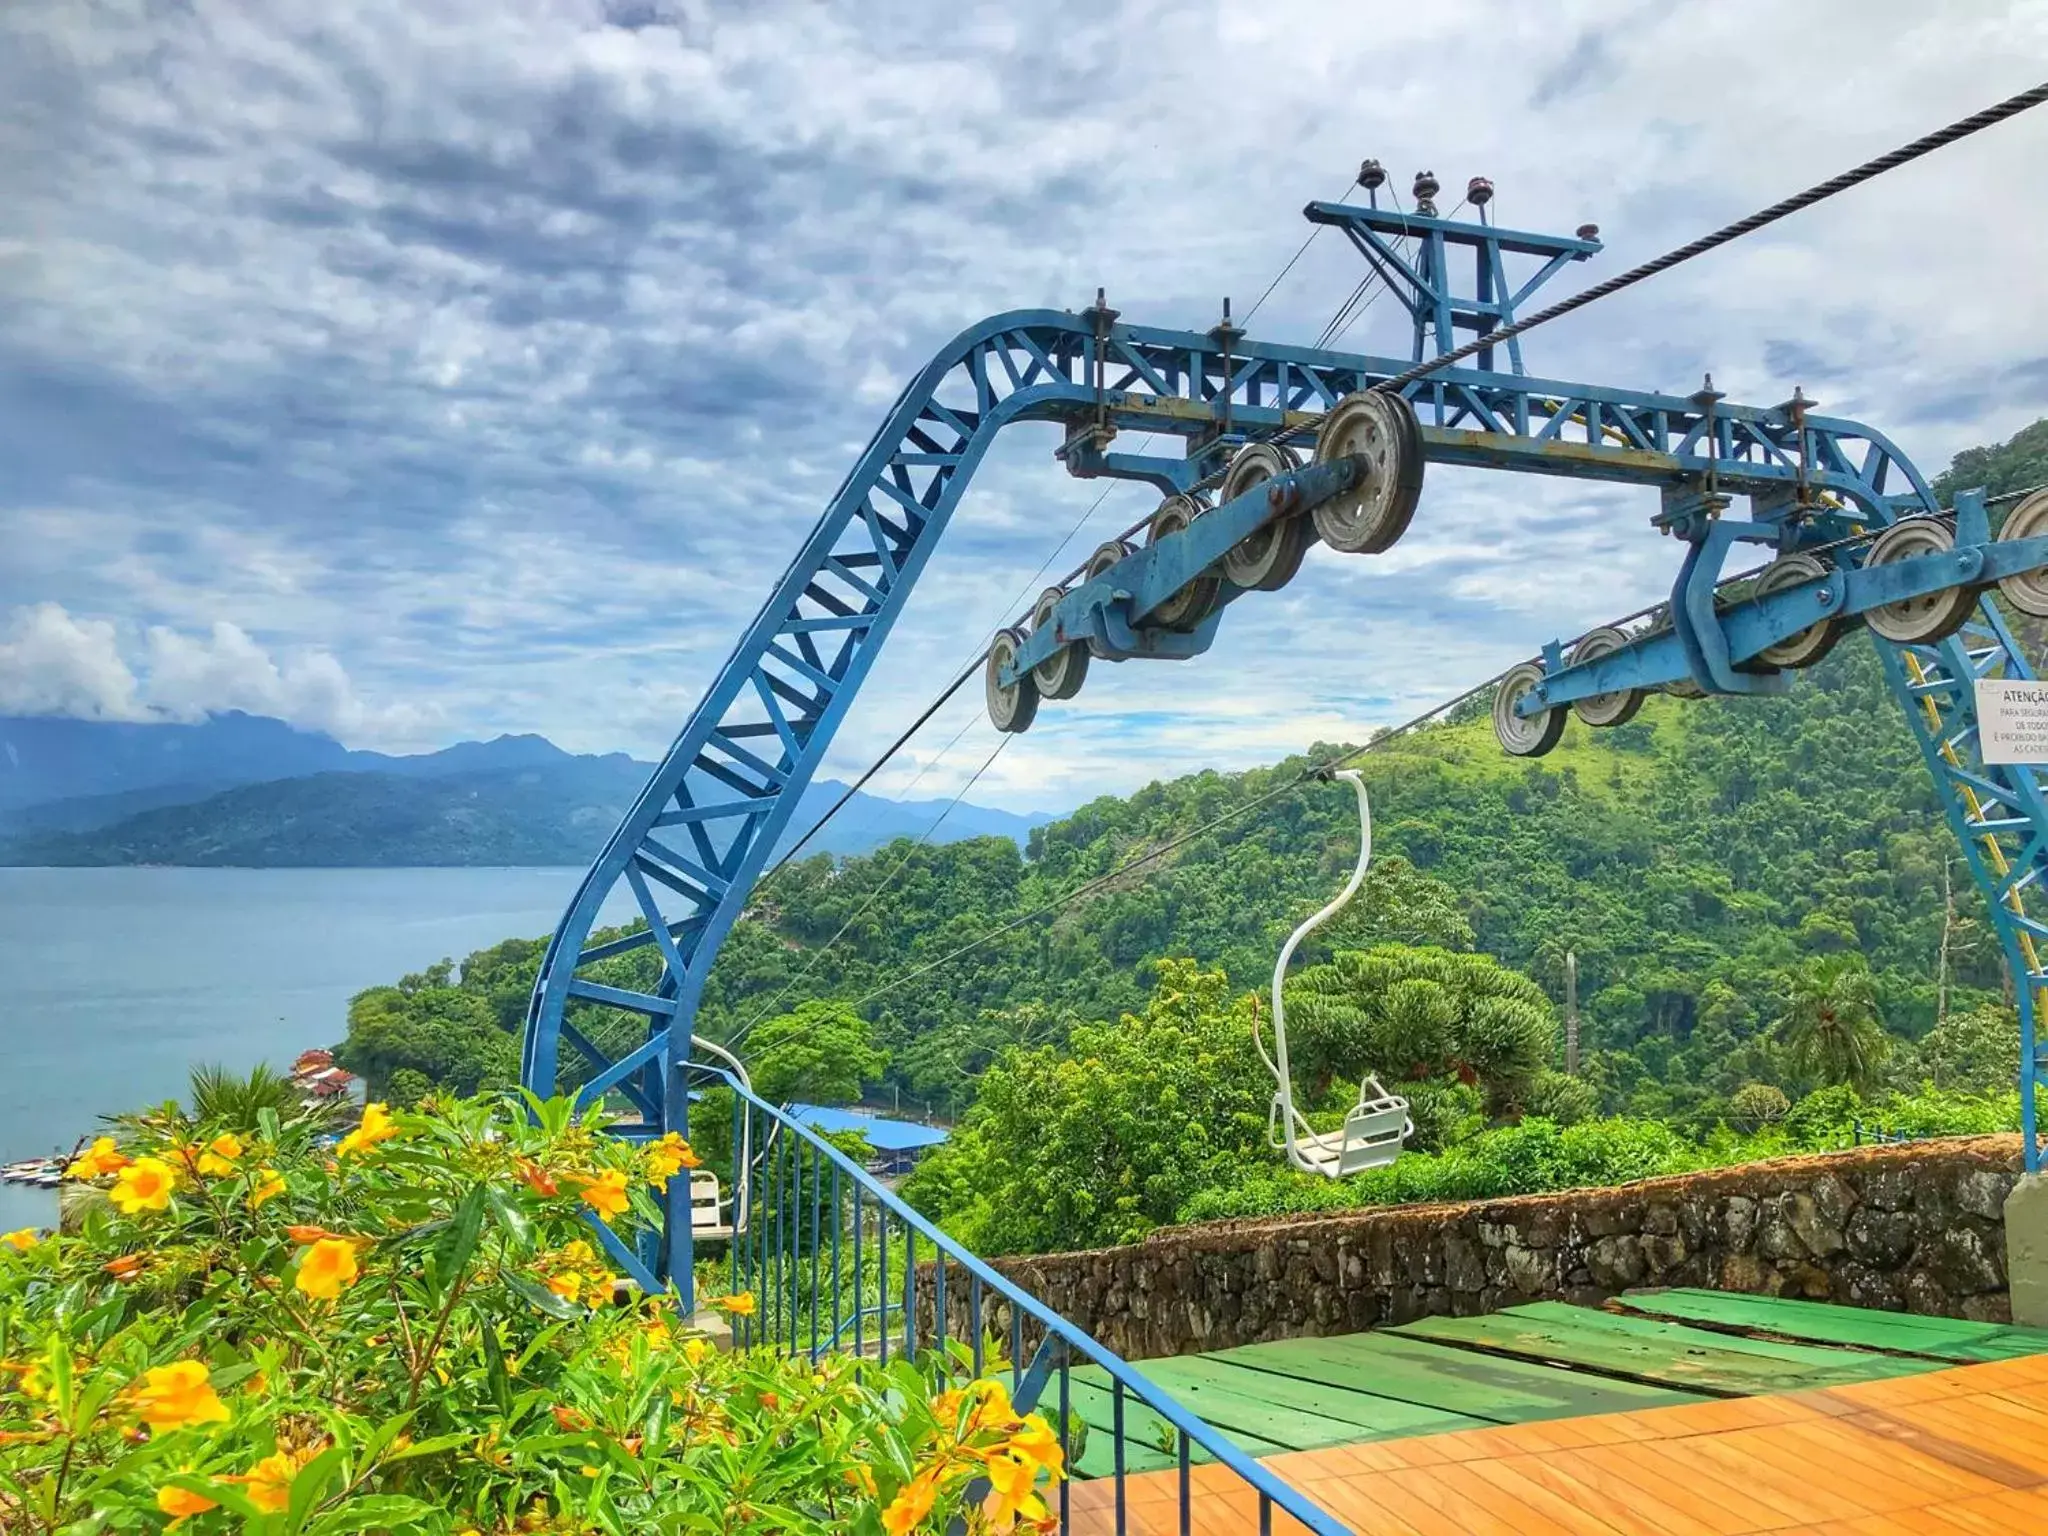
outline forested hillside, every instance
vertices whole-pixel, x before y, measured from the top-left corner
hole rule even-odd
[[[1531,763],[1503,756],[1479,705],[1460,718],[1380,743],[1360,759],[1374,801],[1377,864],[1365,899],[1303,959],[1313,965],[1390,943],[1393,971],[1432,992],[1434,1064],[1371,1060],[1332,1064],[1415,1077],[1428,1142],[1451,1153],[1463,1137],[1528,1113],[1626,1115],[1698,1140],[1729,1124],[1756,1129],[1812,1090],[1836,1083],[1996,1087],[2013,1069],[2001,967],[1982,909],[1869,641],[1856,636],[1779,699],[1651,700],[1632,724],[1595,734],[1574,722],[1557,752]],[[933,962],[1300,775],[1296,759],[1244,774],[1203,773],[1097,801],[1032,833],[1027,850],[995,838],[922,848],[902,840],[861,859],[806,859],[765,882],[714,966],[697,1029],[724,1037],[822,999],[839,1005],[808,1016],[858,1036],[866,1019],[888,1065],[869,1085],[956,1111],[968,1108],[990,1063],[1004,1061],[964,1141],[993,1136],[1008,1103],[1020,1135],[1075,1078],[1115,1057],[1120,1036],[1201,1055],[1209,1069],[1147,1090],[1203,1102],[1220,1146],[1256,1146],[1264,1104],[1240,999],[1263,985],[1285,932],[1340,885],[1356,853],[1355,807],[1344,786],[1311,782],[945,964]],[[353,1015],[347,1059],[376,1083],[474,1082],[510,1071],[511,1043],[539,947],[522,942],[472,959],[459,983],[443,974],[364,994]],[[1541,1017],[1512,1027],[1541,1058],[1492,1083],[1456,1036],[1453,972],[1414,946],[1480,951],[1533,981]],[[1180,1176],[1141,1198],[1146,1173],[1127,1168],[1129,1224],[1073,1221],[997,1238],[1006,1247],[1118,1234],[1173,1217],[1190,1188]],[[1995,491],[2048,476],[2048,422],[1968,468]],[[1567,951],[1576,953],[1583,1024],[1581,1084],[1559,1088],[1555,1013]],[[610,961],[629,984],[652,985],[651,950]],[[1813,1031],[1839,1017],[1868,1019],[1875,1040]],[[1074,1125],[1096,1137],[1113,1112],[1075,1101]],[[955,1188],[933,1202],[958,1212],[990,1193]],[[940,1163],[927,1182],[969,1177],[966,1154]],[[1093,1167],[1129,1148],[1075,1148]]]

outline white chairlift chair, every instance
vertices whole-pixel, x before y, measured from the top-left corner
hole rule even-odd
[[[1345,908],[1361,887],[1371,857],[1371,825],[1368,793],[1358,770],[1341,770],[1333,776],[1353,784],[1360,814],[1360,849],[1355,870],[1337,897],[1295,929],[1282,948],[1272,976],[1273,1052],[1269,1054],[1254,1019],[1254,1042],[1277,1087],[1269,1106],[1268,1140],[1273,1149],[1284,1152],[1291,1167],[1334,1179],[1394,1163],[1413,1129],[1407,1099],[1387,1093],[1374,1075],[1360,1082],[1357,1102],[1347,1113],[1341,1130],[1317,1133],[1294,1104],[1285,1024],[1283,988],[1287,967],[1303,938]]]
[[[707,1168],[690,1170],[690,1216],[693,1241],[725,1241],[745,1233],[747,1224],[747,1179],[741,1178],[737,1207],[733,1195],[723,1192],[716,1174]],[[692,1035],[691,1044],[694,1052],[716,1056],[726,1063],[739,1083],[751,1093],[751,1080],[741,1060],[720,1044]],[[744,1170],[752,1167],[751,1130],[752,1114],[742,1116],[743,1138],[734,1166]]]

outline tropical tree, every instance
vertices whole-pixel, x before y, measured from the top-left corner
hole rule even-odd
[[[1795,1072],[1824,1085],[1847,1085],[1861,1091],[1873,1085],[1893,1043],[1882,1026],[1875,981],[1861,952],[1840,950],[1811,959],[1787,976],[1787,1004],[1775,1027]]]
[[[1475,934],[1455,887],[1420,871],[1400,855],[1383,854],[1376,857],[1357,894],[1343,912],[1311,937],[1312,959],[1348,950],[1362,951],[1389,944],[1467,951],[1474,947]],[[1323,903],[1304,904],[1296,922]]]
[[[1159,961],[1157,986],[1142,1012],[1113,1023],[1076,1026],[1066,1053],[1047,1047],[1007,1052],[981,1079],[977,1101],[948,1143],[930,1152],[904,1186],[907,1199],[944,1220],[980,1253],[1030,1252],[1133,1241],[1154,1226],[1172,1221],[1189,1196],[1278,1161],[1262,1144],[1271,1081],[1251,1049],[1252,998],[1232,995],[1227,975],[1189,960]]]
[[[769,1101],[835,1104],[858,1101],[865,1083],[878,1078],[888,1065],[888,1055],[874,1043],[874,1026],[842,1001],[816,1000],[763,1022],[746,1044],[755,1091]]]
[[[1456,1081],[1479,1088],[1489,1111],[1497,1115],[1522,1107],[1538,1072],[1548,1064],[1557,1026],[1550,1002],[1534,982],[1485,955],[1388,945],[1365,952],[1340,952],[1329,964],[1305,968],[1286,983],[1287,1022],[1293,1064],[1310,1086],[1306,1098],[1314,1106],[1340,1107],[1330,1098],[1340,1082],[1354,1083],[1369,1071],[1387,1080]]]
[[[1936,1025],[1919,1044],[1916,1061],[1917,1075],[1939,1088],[1984,1093],[2011,1089],[2017,1080],[2019,1061],[2019,1024],[2015,1011],[2008,1007],[1994,1004],[1952,1013]]]

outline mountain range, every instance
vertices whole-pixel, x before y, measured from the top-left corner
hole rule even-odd
[[[168,864],[221,866],[574,865],[587,862],[642,788],[652,765],[622,754],[574,755],[537,735],[508,735],[409,757],[350,750],[329,737],[268,718],[227,711],[192,725],[0,716],[0,865]],[[946,801],[898,801],[860,792],[808,847],[837,855],[865,852],[900,836],[921,836],[946,809]],[[1015,813],[960,803],[931,834],[935,843],[993,834],[1021,841],[1050,815]],[[808,787],[782,843],[786,847],[843,793],[846,785],[827,780]]]

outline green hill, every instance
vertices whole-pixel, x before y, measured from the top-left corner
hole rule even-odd
[[[1378,867],[1362,913],[1322,951],[1388,941],[1480,949],[1559,997],[1566,951],[1577,955],[1586,1079],[1600,1108],[1707,1133],[1748,1083],[1806,1090],[1771,1027],[1787,1010],[1795,977],[1820,956],[1852,952],[1868,963],[1884,1028],[1907,1041],[2002,998],[2000,957],[1917,750],[1867,639],[1855,636],[1782,698],[1651,699],[1634,723],[1596,734],[1574,722],[1556,753],[1531,763],[1502,755],[1479,703],[1458,718],[1380,743],[1360,760],[1374,800]],[[902,839],[862,858],[808,858],[764,882],[712,968],[697,1029],[725,1038],[816,998],[857,1006],[891,1056],[882,1083],[939,1108],[968,1106],[978,1074],[1009,1045],[1064,1045],[1074,1026],[1143,1014],[1167,957],[1221,967],[1241,992],[1263,986],[1284,933],[1340,885],[1356,852],[1355,810],[1344,787],[1310,782],[942,965],[954,951],[1297,777],[1303,758],[1240,774],[1200,773],[1095,802],[1032,832],[1026,849],[993,837],[923,848]],[[401,1070],[469,1085],[505,1068],[539,949],[523,942],[359,999],[348,1048],[350,1063],[382,1086]],[[1964,456],[1970,478],[1998,491],[2029,483],[2048,454],[2048,422],[2000,448]],[[2011,1032],[1993,1013],[1964,1049],[1966,1075],[1996,1083]],[[653,985],[651,950],[608,961],[622,985]],[[1934,1053],[1894,1052],[1894,1072],[1918,1071]]]

